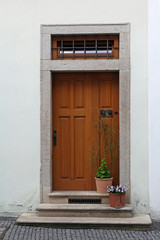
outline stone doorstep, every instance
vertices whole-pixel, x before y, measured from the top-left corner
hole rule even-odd
[[[123,218],[128,217],[132,217],[132,213],[133,207],[131,204],[126,204],[125,207],[116,209],[109,206],[109,204],[40,204],[37,208],[38,214],[39,216],[54,217],[102,217],[119,217]]]
[[[100,199],[102,200],[102,204],[106,204],[109,203],[109,195],[108,193],[104,194],[97,193],[96,191],[54,191],[50,193],[49,192],[50,203],[52,203],[57,204],[55,203],[62,204],[67,204],[69,198],[81,198],[85,199],[90,198]]]
[[[98,193],[95,191],[54,191],[48,194],[50,195],[48,196],[53,197],[109,197],[109,193],[104,194]]]
[[[17,224],[26,225],[51,225],[51,227],[55,227],[55,226],[68,228],[69,227],[74,227],[74,228],[78,227],[83,228],[87,227],[100,228],[107,228],[107,226],[110,230],[111,228],[115,229],[120,229],[149,230],[152,223],[149,215],[134,215],[133,217],[129,218],[100,218],[96,217],[92,218],[88,217],[45,217],[39,216],[35,213],[23,213],[16,221]]]

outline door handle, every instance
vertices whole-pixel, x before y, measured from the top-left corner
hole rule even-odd
[[[56,146],[56,130],[54,130],[53,133],[53,145]]]

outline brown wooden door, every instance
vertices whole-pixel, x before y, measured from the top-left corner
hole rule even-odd
[[[110,109],[119,111],[118,107],[119,103],[118,98],[118,73],[57,73],[53,75],[52,107],[53,105],[53,132],[56,131],[56,144],[53,140],[53,147],[52,182],[53,190],[95,190],[94,178],[94,174],[93,166],[90,160],[90,150],[92,142],[95,136],[94,123],[98,118],[100,109]],[[119,173],[119,166],[117,163],[113,170],[113,175],[116,180],[115,183],[118,183]],[[115,120],[118,124],[118,114],[111,117],[111,121]]]
[[[100,155],[101,160],[104,156],[104,143],[102,134],[98,135],[96,126],[99,121],[100,114],[100,110],[112,110],[112,114],[108,116],[102,116],[104,123],[107,123],[109,127],[108,134],[111,135],[111,142],[115,141],[115,144],[112,144],[113,152],[112,156],[113,158],[113,167],[112,171],[113,179],[113,184],[115,185],[119,184],[119,156],[118,145],[116,148],[116,140],[119,146],[119,80],[119,76],[118,72],[109,72],[105,73],[96,73],[92,74],[91,99],[91,126],[92,132],[91,141],[91,145],[95,146],[95,142],[97,146],[97,137],[99,141]],[[108,148],[107,153],[107,167],[111,170],[111,152]],[[92,165],[92,180],[96,174],[95,165]],[[92,188],[95,189],[95,180],[92,183]],[[114,147],[116,149],[117,157],[114,153],[115,151]]]

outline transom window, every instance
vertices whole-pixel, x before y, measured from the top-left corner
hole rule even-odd
[[[119,57],[119,35],[85,35],[83,36],[77,35],[75,36],[57,36],[52,38],[52,58],[53,60],[74,59],[118,59]]]

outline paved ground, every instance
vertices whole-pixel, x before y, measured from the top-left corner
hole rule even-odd
[[[4,239],[2,238],[4,237],[6,232],[7,232],[8,228],[9,227],[0,227],[0,239]]]
[[[155,239],[160,240],[160,224],[154,222],[151,228],[151,231],[139,231],[117,230],[95,229],[64,229],[48,227],[19,226],[15,224],[15,218],[7,218],[9,217],[4,218],[0,217],[0,239],[7,240],[48,240],[52,239],[57,240],[99,240],[107,239],[112,240],[116,239],[119,240],[126,240],[124,239],[130,240],[137,239],[135,240],[142,239],[150,240]],[[3,234],[1,237],[1,233]]]

